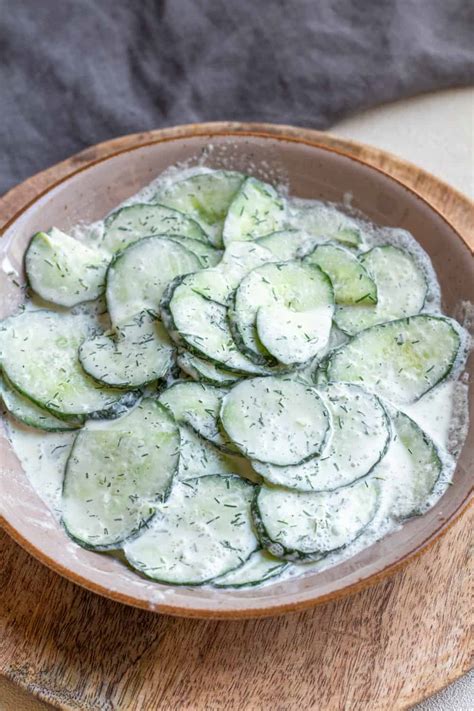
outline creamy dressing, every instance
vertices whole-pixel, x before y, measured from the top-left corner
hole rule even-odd
[[[467,385],[453,379],[460,374],[455,372],[450,379],[438,385],[413,404],[397,407],[414,420],[433,440],[443,464],[443,471],[424,508],[432,507],[445,492],[451,480],[455,465],[455,458],[459,453],[467,428]],[[283,578],[303,574],[311,570],[322,570],[352,556],[401,525],[390,514],[395,501],[403,496],[412,475],[413,462],[407,450],[398,438],[393,438],[386,454],[371,475],[380,482],[380,503],[375,517],[359,537],[343,549],[332,553],[317,563],[301,564],[292,563],[285,567],[281,576],[262,584],[268,585]],[[6,424],[11,444],[33,488],[52,511],[58,521],[61,516],[61,494],[64,468],[77,432],[51,433],[38,431],[18,423],[7,415]],[[428,292],[424,312],[440,313],[440,289],[429,258],[409,233],[403,230],[375,227],[364,222],[364,251],[381,244],[391,244],[408,250],[422,267],[428,282]],[[209,172],[206,167],[171,168],[134,196],[125,201],[123,205],[151,201],[158,188],[198,173]],[[69,232],[75,237],[89,244],[99,241],[104,231],[103,220],[90,225],[78,225]],[[185,442],[179,479],[198,474],[194,470],[196,463],[188,456]],[[88,312],[95,318],[105,317],[103,301],[79,306],[74,310]],[[217,473],[222,463],[223,471],[228,472],[232,465],[232,458],[219,453],[212,462],[212,467]],[[291,199],[290,209],[314,205],[312,201]],[[1,265],[4,272],[16,275],[16,270],[5,256]],[[28,310],[46,306],[36,298],[25,305]],[[337,329],[332,329],[331,343],[338,334]],[[101,423],[94,423],[92,427],[100,427]],[[245,466],[241,473],[247,477]]]

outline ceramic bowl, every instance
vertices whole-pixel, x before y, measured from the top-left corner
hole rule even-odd
[[[28,201],[5,226],[0,246],[3,271],[1,283],[3,318],[21,301],[21,292],[14,282],[22,279],[22,257],[33,232],[55,225],[66,230],[78,220],[96,220],[171,165],[182,161],[243,170],[261,177],[286,181],[293,195],[339,202],[347,199],[377,224],[407,228],[429,254],[440,281],[445,312],[456,316],[462,301],[474,301],[474,266],[471,252],[460,234],[424,199],[387,174],[359,160],[322,145],[319,133],[283,127],[245,127],[233,124],[209,124],[153,132],[147,141],[143,135],[121,139],[88,151],[50,171],[45,178],[29,180],[24,189],[17,188],[3,203],[11,209],[20,193],[22,202]],[[434,508],[422,517],[411,519],[403,527],[352,558],[324,571],[261,588],[219,591],[204,587],[191,589],[163,585],[144,580],[113,558],[85,550],[72,543],[28,482],[4,432],[0,433],[1,461],[1,507],[6,530],[34,556],[65,577],[93,591],[128,604],[165,613],[191,617],[239,618],[275,614],[305,608],[355,591],[391,573],[441,535],[458,516],[470,497],[472,482],[468,471],[473,459],[474,431],[472,425],[455,472],[453,484]],[[6,272],[18,272],[20,276],[13,280]],[[474,419],[473,399],[471,392],[471,423]]]

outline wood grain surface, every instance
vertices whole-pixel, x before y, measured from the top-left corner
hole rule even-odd
[[[285,617],[244,621],[207,621],[172,618],[123,606],[86,591],[59,577],[29,556],[4,533],[0,533],[0,671],[9,678],[57,707],[66,709],[123,710],[254,710],[391,711],[407,708],[446,685],[469,669],[473,649],[470,623],[472,616],[472,561],[470,553],[473,507],[466,511],[441,539],[397,574],[353,596]],[[474,245],[472,205],[465,197],[412,165],[378,150],[302,129],[291,129],[295,135],[344,151],[386,171],[427,198]],[[7,194],[0,202],[1,223],[5,224],[17,211],[70,172],[119,150],[179,134],[179,128],[121,138],[96,146],[36,176]],[[238,129],[272,132],[272,127],[240,124]],[[196,132],[208,130],[196,125]]]

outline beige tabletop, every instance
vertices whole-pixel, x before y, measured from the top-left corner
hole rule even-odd
[[[391,152],[429,171],[468,196],[474,199],[474,89],[456,89],[413,98],[371,110],[345,120],[332,127],[331,132],[339,136],[367,143]],[[415,711],[471,711],[474,707],[474,673],[471,673],[434,697],[418,705]],[[0,711],[43,711],[53,708],[41,702],[0,676]]]

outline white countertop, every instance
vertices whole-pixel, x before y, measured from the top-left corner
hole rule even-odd
[[[474,89],[467,88],[438,92],[376,108],[343,121],[331,128],[331,132],[339,136],[373,145],[393,153],[427,170],[470,197],[474,198]],[[416,706],[412,711],[471,711],[474,707],[474,671],[435,696]],[[0,676],[0,711],[44,711],[50,708]]]
[[[428,94],[376,108],[342,121],[330,129],[332,133],[342,137],[367,143],[388,151],[418,165],[470,197],[474,199],[474,88],[465,88]]]

